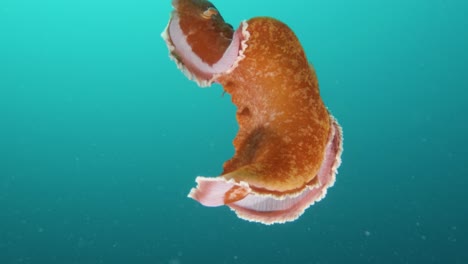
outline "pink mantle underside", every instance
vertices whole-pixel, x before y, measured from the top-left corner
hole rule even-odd
[[[277,194],[261,194],[256,192],[250,188],[248,182],[236,182],[233,180],[228,180],[222,176],[214,178],[200,177],[196,178],[197,187],[192,189],[188,196],[196,200],[206,206],[219,206],[226,205],[236,212],[237,216],[243,219],[250,221],[259,222],[265,224],[283,223],[296,220],[311,205],[325,197],[327,188],[334,184],[337,170],[341,162],[342,142],[342,135],[341,128],[333,117],[331,117],[332,127],[330,138],[325,151],[325,156],[318,174],[318,184],[311,186],[306,186],[300,193],[279,195]],[[248,193],[243,199],[231,203],[225,204],[225,196],[236,185]]]

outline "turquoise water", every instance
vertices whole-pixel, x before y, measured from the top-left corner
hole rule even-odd
[[[324,101],[343,126],[345,151],[335,186],[330,189],[326,198],[309,209],[295,222],[282,225],[266,226],[240,220],[227,208],[205,208],[186,197],[197,175],[216,176],[221,172],[223,162],[233,155],[232,140],[236,133],[235,108],[219,86],[201,89],[185,78],[168,58],[166,46],[160,37],[169,17],[170,1],[115,1],[1,0],[0,5],[0,263],[84,263],[468,263],[468,164],[467,121],[468,1],[404,0],[382,1],[365,0],[261,1],[242,0],[214,2],[225,18],[236,27],[242,19],[263,15],[273,16],[287,23],[296,32],[317,71]]]

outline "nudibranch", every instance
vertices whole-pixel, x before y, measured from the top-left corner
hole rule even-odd
[[[197,187],[192,189],[188,196],[207,206],[229,206],[240,218],[265,224],[282,223],[295,220],[311,205],[325,196],[328,187],[334,185],[337,169],[341,163],[342,143],[342,130],[334,117],[329,113],[320,96],[316,74],[308,62],[303,49],[297,37],[287,25],[273,18],[259,17],[242,22],[237,30],[226,23],[214,5],[206,0],[172,0],[174,9],[169,22],[162,35],[169,49],[170,56],[185,75],[203,87],[210,86],[213,82],[221,84],[237,107],[236,117],[240,128],[233,142],[235,149],[235,155],[224,164],[222,176],[214,177],[196,177]]]

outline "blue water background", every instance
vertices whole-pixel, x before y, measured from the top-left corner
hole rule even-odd
[[[343,127],[345,151],[335,186],[330,189],[326,198],[309,209],[295,222],[282,225],[266,226],[240,220],[227,208],[205,208],[186,197],[197,175],[216,176],[221,172],[223,162],[233,155],[232,140],[236,135],[235,107],[219,85],[202,90],[184,77],[170,60],[160,34],[166,25],[171,8],[170,1],[42,0],[1,0],[0,5],[0,263],[86,264],[91,263],[161,263],[174,264],[197,263],[468,263],[468,124],[468,32],[468,2],[453,0],[362,0],[264,1],[240,0],[215,2],[225,19],[237,27],[241,20],[257,16],[273,16],[287,23],[297,34],[317,71],[324,101]]]

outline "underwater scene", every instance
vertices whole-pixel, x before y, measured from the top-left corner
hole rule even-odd
[[[314,0],[269,1],[187,0],[93,0],[1,0],[0,5],[0,264],[116,264],[120,263],[165,264],[205,263],[228,264],[273,263],[468,263],[468,125],[468,17],[468,2],[451,0],[376,1]]]

